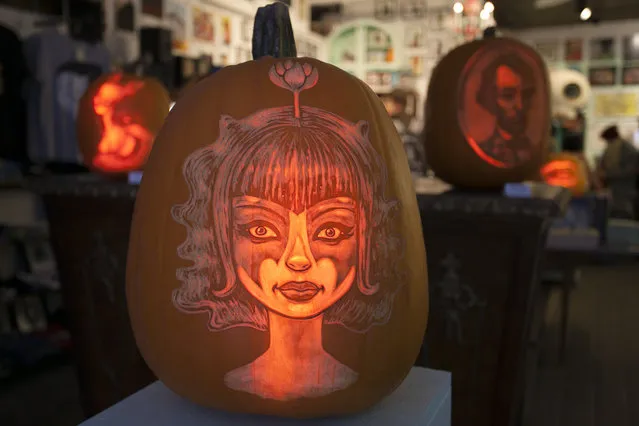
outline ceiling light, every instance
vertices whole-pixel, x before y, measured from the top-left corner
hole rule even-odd
[[[483,20],[488,20],[492,14],[489,12],[485,9],[483,9],[480,13],[480,19]]]
[[[495,8],[493,3],[491,1],[487,1],[484,5],[483,10],[487,11],[488,14],[493,13]]]
[[[582,21],[586,21],[590,19],[592,15],[592,10],[591,12],[590,8],[587,7],[583,9],[580,14],[580,18]]]
[[[453,9],[454,13],[459,14],[463,13],[464,9],[464,7],[462,3],[458,1],[453,5]]]

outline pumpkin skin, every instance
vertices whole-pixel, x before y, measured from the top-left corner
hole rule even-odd
[[[425,114],[424,144],[428,163],[438,177],[457,187],[476,189],[490,189],[501,188],[505,183],[522,181],[537,171],[544,159],[550,126],[550,106],[548,74],[542,58],[530,47],[518,41],[505,38],[496,38],[476,41],[462,45],[448,53],[434,69],[429,83]]]
[[[586,163],[582,156],[564,152],[562,153],[555,153],[551,154],[548,160],[542,167],[540,172],[543,179],[548,185],[559,186],[569,189],[573,196],[580,197],[590,190],[589,174]]]
[[[77,121],[77,131],[79,148],[87,167],[102,174],[118,174],[142,169],[151,150],[155,136],[160,129],[169,111],[170,101],[169,94],[160,82],[153,78],[144,78],[133,75],[117,73],[104,75],[92,82],[80,100]]]
[[[409,373],[419,351],[427,324],[428,304],[426,257],[418,208],[404,149],[392,122],[379,98],[363,82],[338,68],[307,57],[289,60],[265,58],[224,68],[186,91],[169,115],[149,157],[136,201],[127,264],[127,298],[132,326],[141,354],[155,374],[173,391],[199,404],[230,411],[301,418],[342,415],[365,410],[393,391]],[[321,218],[321,208],[341,215]]]

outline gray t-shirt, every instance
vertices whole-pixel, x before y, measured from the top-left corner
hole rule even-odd
[[[29,37],[24,44],[26,61],[31,74],[27,86],[28,116],[29,129],[28,138],[28,151],[31,161],[38,163],[56,162],[61,163],[80,163],[82,160],[79,154],[75,128],[78,102],[90,83],[101,74],[110,71],[110,59],[108,50],[103,45],[93,45],[73,39],[54,28],[42,31]]]

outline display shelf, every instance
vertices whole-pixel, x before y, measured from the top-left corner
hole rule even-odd
[[[369,19],[358,19],[346,22],[334,28],[327,41],[328,59],[332,64],[352,73],[364,81],[378,94],[387,94],[396,88],[408,89],[415,92],[418,97],[416,128],[421,127],[423,109],[429,78],[433,68],[444,55],[462,41],[453,26],[454,20],[446,15],[453,13],[447,8],[446,13],[442,10],[435,23],[430,15],[421,20],[397,21],[380,21]]]

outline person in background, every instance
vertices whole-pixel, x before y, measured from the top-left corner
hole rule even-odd
[[[596,174],[598,178],[611,193],[611,217],[633,218],[634,214],[634,199],[636,195],[636,178],[638,161],[638,152],[630,142],[621,138],[617,125],[611,125],[601,132],[600,137],[606,142],[606,147],[597,167]]]

